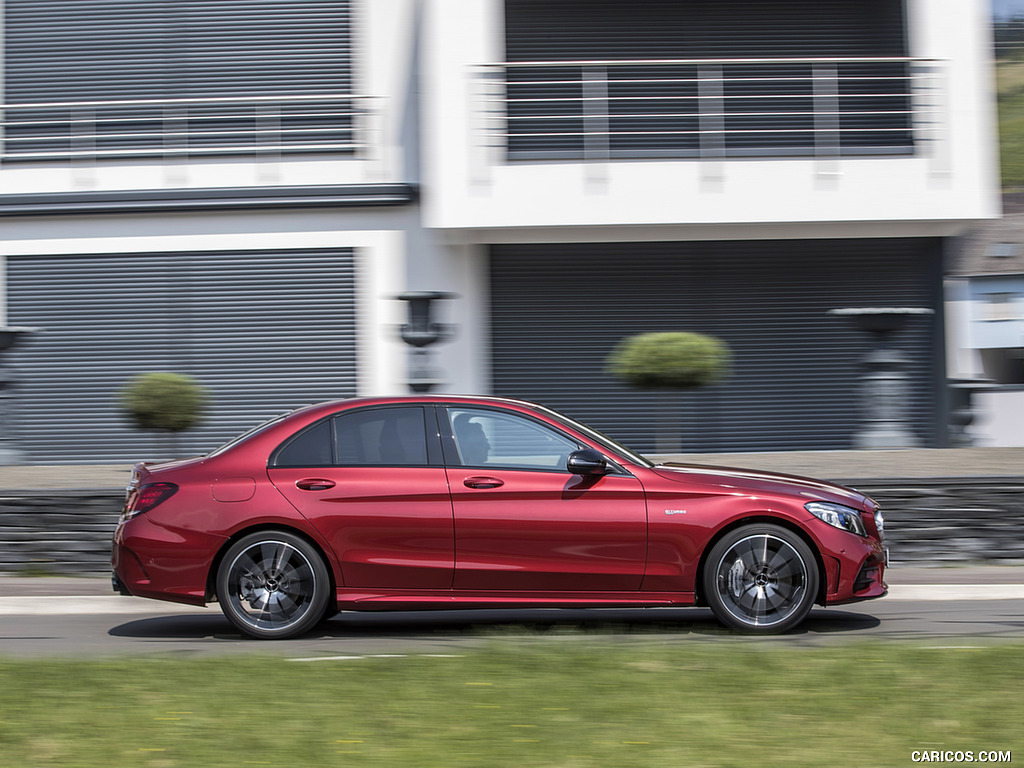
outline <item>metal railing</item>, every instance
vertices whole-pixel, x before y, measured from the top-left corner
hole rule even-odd
[[[594,161],[641,157],[817,156],[834,157],[855,154],[915,154],[942,129],[944,88],[940,61],[902,58],[823,58],[509,62],[484,65],[478,70],[473,93],[480,146],[507,159],[579,159]]]
[[[86,159],[175,158],[222,155],[273,155],[291,153],[363,154],[370,143],[371,121],[375,111],[372,97],[337,94],[284,96],[171,99],[148,99],[2,104],[0,161],[40,161]]]

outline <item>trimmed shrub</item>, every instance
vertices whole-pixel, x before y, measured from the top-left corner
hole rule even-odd
[[[719,339],[701,334],[686,332],[659,332],[626,337],[619,342],[606,360],[606,372],[639,389],[688,389],[714,383],[724,377],[731,368],[731,354],[727,345]]]
[[[186,430],[200,422],[207,398],[205,389],[189,376],[165,372],[151,372],[135,376],[120,392],[120,403],[139,429],[166,432],[178,432]]]

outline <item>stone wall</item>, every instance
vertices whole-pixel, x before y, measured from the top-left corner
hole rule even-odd
[[[871,496],[882,506],[886,524],[887,542],[892,562],[911,562],[917,564],[960,562],[1024,563],[1024,477],[1014,478],[981,478],[925,479],[851,482],[851,486]]]
[[[848,484],[874,497],[882,506],[885,513],[888,546],[894,563],[1009,562],[1024,563],[1024,477],[1016,478],[972,478],[852,481]],[[104,573],[108,571],[111,539],[123,501],[123,491],[5,491],[0,498],[0,572],[72,573]]]
[[[110,557],[112,536],[124,501],[124,491],[98,491],[0,492],[0,503],[0,572],[24,572],[46,574],[104,573],[110,571]]]

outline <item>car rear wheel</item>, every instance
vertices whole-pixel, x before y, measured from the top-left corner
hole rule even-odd
[[[728,534],[713,547],[706,561],[703,576],[704,595],[717,619],[727,626],[748,633],[776,633],[785,631],[801,623],[812,608],[817,593],[818,569],[811,549],[798,535],[783,527],[767,524],[756,524],[742,527]]]
[[[329,607],[330,583],[327,568],[319,553],[301,537],[282,531],[261,531],[242,538],[228,549],[219,567],[216,582],[216,591],[222,610],[229,621],[244,633],[257,639],[282,639],[297,636],[309,630],[323,618]]]

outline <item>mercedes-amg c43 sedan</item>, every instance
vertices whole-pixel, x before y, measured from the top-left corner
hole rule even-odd
[[[298,636],[339,610],[396,610],[487,607],[601,607],[708,606],[721,623],[745,633],[778,633],[802,623],[814,604],[836,605],[885,595],[882,515],[874,501],[853,490],[809,479],[734,469],[653,463],[581,424],[537,404],[492,398],[438,396],[342,400],[306,407],[267,422],[206,456],[156,465],[140,463],[134,469],[111,554],[115,589],[125,594],[197,605],[218,601],[227,619],[246,635],[268,639]]]

